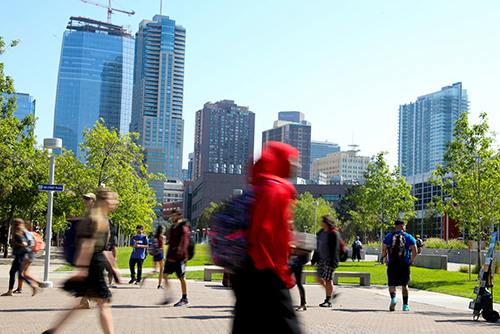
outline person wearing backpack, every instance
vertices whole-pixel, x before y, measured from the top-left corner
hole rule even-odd
[[[136,229],[137,233],[132,239],[130,245],[133,249],[129,261],[129,265],[130,269],[131,277],[129,284],[135,283],[136,284],[140,284],[142,277],[142,266],[145,259],[147,255],[146,250],[148,247],[148,238],[143,233],[143,225],[137,225]],[[137,279],[136,276],[135,269],[135,265],[137,265]]]
[[[190,230],[191,225],[187,219],[183,219],[182,211],[179,209],[173,209],[171,212],[171,220],[174,223],[170,230],[169,237],[169,245],[163,272],[164,276],[165,286],[167,290],[167,297],[162,304],[165,305],[172,301],[168,295],[171,293],[171,289],[168,283],[168,276],[175,272],[181,284],[181,288],[182,296],[179,302],[175,303],[174,306],[176,307],[189,305],[187,294],[187,282],[185,276],[185,265],[189,258]]]
[[[163,269],[165,257],[164,254],[164,247],[166,239],[165,234],[165,225],[160,224],[157,229],[154,237],[150,239],[149,244],[148,250],[149,254],[153,256],[154,266],[154,271],[150,272],[141,282],[141,287],[143,286],[145,279],[146,279],[157,273],[159,273],[158,285],[157,289],[164,289],[164,286],[162,285],[163,275]]]
[[[25,224],[25,228],[23,231],[24,236],[28,241],[28,247],[29,251],[24,254],[21,265],[18,277],[19,277],[18,282],[18,288],[12,292],[15,293],[22,293],[22,289],[24,280],[20,277],[25,277],[32,281],[36,282],[39,286],[43,283],[38,277],[33,274],[28,273],[28,269],[31,264],[35,259],[34,248],[35,244],[35,240],[34,236],[32,232],[32,223],[26,219]]]
[[[359,263],[361,258],[361,254],[362,244],[359,236],[356,236],[356,240],[353,242],[352,247],[352,259],[353,263],[357,258]]]
[[[7,292],[0,296],[13,296],[13,290],[15,282],[16,273],[18,273],[19,278],[27,282],[31,287],[33,291],[32,296],[33,296],[40,291],[39,287],[31,283],[27,277],[23,276],[21,272],[21,268],[23,260],[26,255],[30,250],[30,244],[28,238],[24,232],[25,228],[25,224],[23,220],[17,218],[13,220],[13,228],[12,226],[13,233],[12,242],[14,259],[12,263],[11,268],[9,272],[9,287]]]
[[[320,307],[332,307],[331,301],[340,295],[333,292],[333,276],[336,269],[339,265],[341,248],[340,236],[334,220],[330,215],[324,215],[321,224],[322,229],[317,234],[317,248],[311,261],[314,267],[317,263],[317,280],[325,289],[326,297],[323,303],[319,304]]]
[[[387,234],[383,242],[382,253],[386,262],[389,291],[391,298],[389,310],[394,311],[397,303],[396,292],[396,286],[402,286],[403,304],[403,311],[410,311],[408,303],[409,293],[408,284],[410,283],[411,275],[410,268],[414,263],[417,253],[416,241],[412,235],[405,232],[406,228],[405,222],[401,220],[395,220],[395,232]]]
[[[232,333],[300,333],[297,317],[293,308],[289,290],[295,285],[289,263],[291,251],[291,233],[289,221],[293,219],[291,208],[296,191],[294,185],[287,179],[296,175],[297,162],[299,153],[297,149],[285,143],[271,141],[265,144],[260,158],[252,168],[251,175],[252,190],[255,195],[255,202],[251,211],[251,220],[249,224],[247,235],[247,250],[250,259],[241,270],[232,277],[232,284],[236,299]]]

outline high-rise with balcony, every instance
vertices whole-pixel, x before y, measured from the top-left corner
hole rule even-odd
[[[83,140],[83,132],[85,128],[92,128],[101,117],[104,121],[104,125],[126,134],[128,133],[131,114],[134,46],[134,41],[130,33],[122,26],[78,16],[72,16],[64,34],[61,53],[56,96],[54,122],[54,137],[61,138],[65,149],[73,151],[77,156],[81,153],[78,146]]]
[[[203,109],[196,112],[195,127],[195,135],[193,169],[193,179],[195,181],[205,173],[236,174],[247,174],[248,160],[253,153],[254,146],[255,114],[249,110],[249,107],[239,106],[232,100],[223,100],[215,103],[205,103]]]
[[[132,113],[132,118],[129,130],[140,134],[137,143],[143,147],[144,159],[150,173],[163,174],[169,179],[173,178],[181,180],[182,176],[183,134],[184,127],[183,112],[183,103],[186,30],[167,16],[161,15],[155,15],[152,20],[143,20],[139,25],[139,30],[136,34]],[[150,186],[154,187],[157,203],[163,203],[164,195],[164,180],[150,180]]]
[[[403,176],[411,176],[435,170],[437,164],[443,164],[447,141],[453,140],[453,128],[462,111],[469,111],[469,104],[467,91],[461,87],[463,83],[459,82],[449,86],[444,87],[439,91],[418,97],[416,101],[399,106],[399,120],[398,165]]]

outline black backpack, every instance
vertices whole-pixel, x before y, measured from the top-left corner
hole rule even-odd
[[[65,229],[63,243],[64,241],[64,252],[65,260],[70,264],[74,266],[74,257],[76,252],[77,232],[79,223],[85,218],[76,217],[68,218],[67,221],[72,224]],[[46,241],[49,242],[51,241]]]
[[[407,254],[406,245],[405,232],[401,232],[403,233],[393,233],[389,242],[388,249],[388,254],[390,259],[393,260],[402,260]]]

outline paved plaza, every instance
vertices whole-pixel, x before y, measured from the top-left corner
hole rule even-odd
[[[399,301],[395,312],[388,312],[389,300],[386,286],[362,287],[358,285],[342,284],[334,288],[342,293],[331,309],[317,307],[324,300],[324,289],[316,284],[307,284],[305,288],[309,310],[298,314],[303,333],[455,333],[500,333],[500,322],[492,324],[481,320],[477,322],[472,321],[472,312],[468,308],[469,299],[444,295],[420,290],[410,290],[410,312],[401,311],[402,304],[400,291],[397,292]],[[229,333],[231,328],[234,299],[231,289],[223,287],[220,281],[209,282],[188,280],[188,294],[190,305],[185,307],[159,306],[158,304],[164,297],[164,291],[155,289],[158,281],[151,279],[146,282],[144,287],[124,284],[113,290],[113,313],[115,333]],[[71,274],[67,272],[59,273],[51,273],[50,280],[54,282],[55,287],[46,289],[39,295],[31,297],[29,287],[25,287],[22,294],[11,297],[0,297],[0,333],[41,333],[50,327],[64,311],[76,305],[77,300],[57,287]],[[90,310],[83,310],[59,333],[102,333],[98,320],[98,308],[94,307]],[[5,258],[0,263],[0,291],[7,291],[9,266]],[[175,301],[180,298],[180,287],[177,279],[172,279]],[[31,271],[42,278],[43,267],[38,259]],[[299,304],[298,291],[295,287],[291,292],[295,307]],[[61,265],[56,259],[51,271]],[[500,310],[500,305],[495,305],[496,311]]]

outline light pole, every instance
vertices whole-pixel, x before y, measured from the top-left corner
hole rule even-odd
[[[196,243],[198,243],[199,239],[199,233],[200,229],[197,229],[196,232],[197,232],[196,237],[196,241],[197,239]]]
[[[449,239],[449,215],[448,211],[450,210],[447,210],[446,213],[446,245],[448,245]],[[447,203],[452,199],[450,198],[452,197],[448,196],[446,197],[445,198],[445,202]]]
[[[308,226],[304,226],[304,233],[307,233],[307,230]]]
[[[49,279],[50,256],[52,233],[52,222],[53,200],[53,191],[48,191],[48,204],[47,213],[46,234],[45,259],[44,268],[44,276],[42,284],[45,287],[52,287],[53,283]],[[44,138],[44,148],[49,149],[62,149],[62,140],[58,138]],[[49,181],[50,186],[54,184],[55,157],[53,152],[50,158]]]
[[[312,203],[314,207],[314,235],[316,235],[317,231],[317,222],[316,224],[317,218],[317,206],[320,204],[316,201]]]

